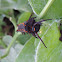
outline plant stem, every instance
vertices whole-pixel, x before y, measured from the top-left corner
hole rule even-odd
[[[48,0],[47,4],[45,6],[41,12],[38,16],[37,19],[39,19],[44,16],[47,11],[50,7],[53,2],[55,1],[53,0]]]
[[[20,34],[20,32],[16,33],[18,32],[16,32],[11,43],[9,45],[6,51],[6,54],[0,57],[0,60],[6,57],[9,53],[11,47],[15,41],[16,39]]]
[[[10,17],[10,20],[13,24],[15,28],[15,32],[17,28],[15,17],[14,19],[14,17]]]
[[[9,46],[8,45],[7,51],[10,50],[11,47],[14,42],[19,35],[20,34],[16,33],[15,34],[12,41]]]

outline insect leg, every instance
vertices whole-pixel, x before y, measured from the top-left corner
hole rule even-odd
[[[35,33],[37,37],[41,40],[45,47],[47,48],[43,41],[39,36],[37,33]]]
[[[32,33],[32,35],[36,38],[37,38],[35,34],[36,33]]]
[[[25,35],[25,32],[22,32],[23,35]]]

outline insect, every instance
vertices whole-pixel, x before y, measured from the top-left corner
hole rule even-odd
[[[37,23],[34,19],[36,18],[34,17],[31,18],[31,16],[28,21],[25,22],[18,25],[18,27],[17,32],[21,32],[25,34],[25,33],[29,33],[33,35],[35,38],[39,38],[42,42],[46,48],[47,48],[43,41],[39,36],[37,33],[39,31],[40,27],[42,24],[41,22],[48,20],[52,20],[50,19],[42,20],[38,22]]]

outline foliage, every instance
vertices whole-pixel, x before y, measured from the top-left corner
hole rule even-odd
[[[62,43],[59,39],[62,35],[62,33],[60,33],[62,30],[62,0],[1,0],[0,3],[0,58],[1,62],[9,62],[7,61],[12,62],[62,62]],[[19,24],[25,21],[27,21],[32,13],[35,13],[31,16],[34,17],[36,16],[36,19],[34,20],[39,21],[42,19],[40,18],[45,19],[53,19],[51,20],[50,20],[43,22],[41,28],[40,27],[40,32],[38,32],[39,36],[41,37],[45,44],[46,44],[47,48],[46,49],[40,40],[35,38],[31,35],[27,34],[23,35],[19,32],[18,33],[16,32],[17,28],[17,24]],[[13,13],[15,12],[16,14]]]

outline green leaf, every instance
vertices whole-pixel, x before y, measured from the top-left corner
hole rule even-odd
[[[10,52],[7,57],[3,58],[5,59],[0,60],[2,62],[15,62],[16,56],[19,54],[23,47],[23,45],[19,44],[14,45],[16,46],[11,47]],[[5,49],[0,49],[0,56],[4,55],[6,51]],[[0,48],[1,48],[1,47],[0,46]]]
[[[12,40],[12,36],[8,35],[5,35],[2,40],[3,40],[3,42],[7,45],[9,45],[10,44]]]
[[[17,41],[23,45],[31,38],[31,35],[27,34],[23,35],[24,34],[20,35],[19,35],[17,39]]]
[[[0,4],[2,5],[0,6],[2,10],[3,9],[10,9],[14,7],[14,3],[16,3],[12,0],[1,0]]]
[[[7,46],[2,40],[1,38],[0,41],[0,47],[2,47],[6,48]]]
[[[35,38],[33,37],[29,40],[28,41],[23,49],[16,60],[16,62],[34,62],[34,60],[35,48],[34,42]]]
[[[39,15],[43,9],[46,9],[44,13],[44,14],[43,14],[40,16],[38,17],[42,17],[47,19],[51,18],[55,19],[53,18],[61,18],[62,16],[62,11],[61,13],[62,9],[62,0],[53,0],[55,1],[51,0],[29,0],[29,2],[32,8],[34,13],[37,15]],[[50,5],[52,3],[52,5],[48,8],[49,7],[44,8],[46,4],[48,1],[54,1],[52,2],[54,3],[51,2]],[[42,13],[43,13],[43,12],[42,11]],[[47,13],[45,13],[45,12],[46,12]],[[43,17],[44,16],[46,17]]]
[[[1,0],[0,5],[1,3],[0,9],[5,9],[3,10],[8,9],[16,9],[24,11],[32,12],[32,10],[28,2],[28,0]]]
[[[31,6],[34,13],[38,15],[38,13],[39,15],[41,11],[47,2],[49,0],[28,0]]]
[[[45,62],[46,62],[47,59],[47,62],[59,62],[57,61],[61,62],[62,61],[61,57],[62,57],[61,53],[62,55],[61,49],[62,51],[62,45],[61,47],[62,43],[59,41],[60,34],[57,26],[57,22],[53,22],[53,24],[51,24],[51,26],[47,29],[45,33],[44,33],[42,38],[47,47],[48,48],[44,48],[44,45],[39,42],[39,43],[36,50],[36,61],[38,62],[42,62],[40,61]],[[45,27],[45,29],[46,29],[46,28]]]
[[[25,45],[21,52],[20,53],[16,60],[16,62],[47,62],[45,61],[50,62],[59,62],[57,61],[61,62],[62,61],[61,57],[62,59],[62,45],[61,47],[62,43],[62,42],[59,41],[60,33],[57,25],[58,25],[57,21],[54,21],[50,24],[45,26],[45,24],[41,27],[40,32],[41,30],[42,34],[38,33],[41,38],[42,36],[42,39],[47,47],[46,49],[45,47],[39,39],[36,39],[33,37],[29,40],[28,41]]]
[[[18,24],[22,23],[28,20],[31,15],[31,12],[25,12],[21,14],[18,19]]]
[[[32,10],[29,4],[28,0],[18,0],[17,7],[19,10],[25,11],[32,12]]]
[[[62,9],[61,6],[62,8],[62,2],[61,4],[62,0],[58,1],[59,0],[55,0],[53,4],[51,6],[47,12],[45,16],[45,18],[54,18],[52,19],[57,18],[62,18],[62,11],[61,13]]]

